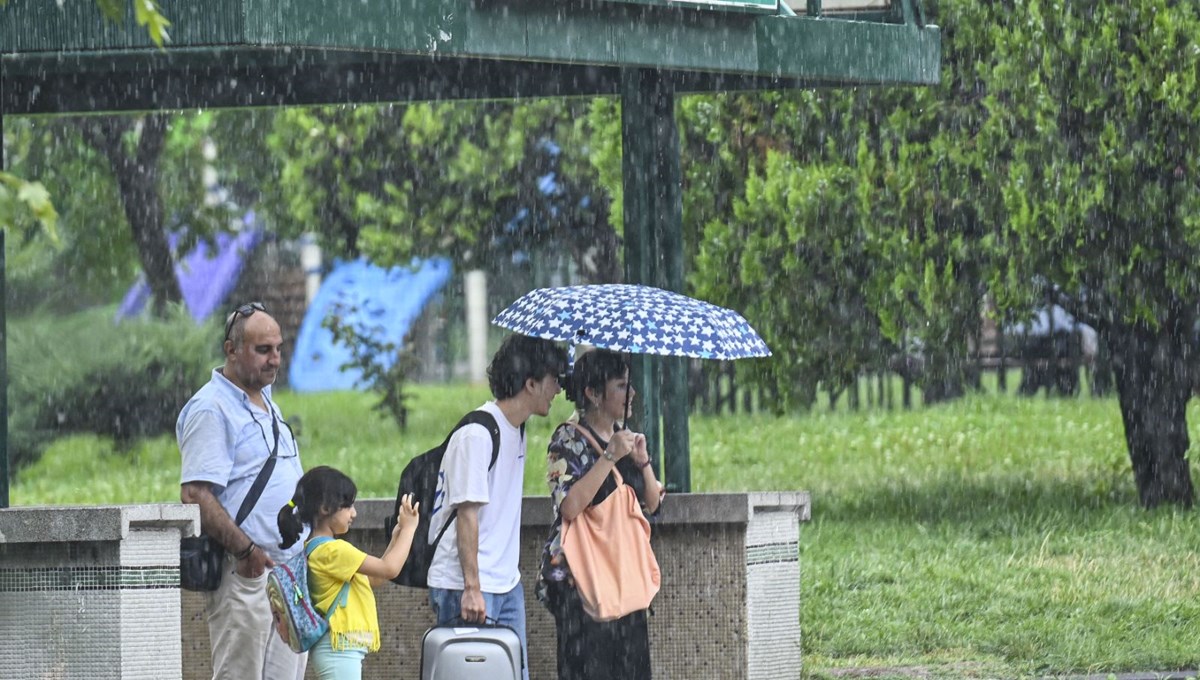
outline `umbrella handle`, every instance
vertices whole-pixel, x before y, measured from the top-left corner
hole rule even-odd
[[[567,373],[569,376],[572,372],[576,357],[576,347],[583,341],[587,334],[583,329],[577,330],[568,343],[568,369]]]

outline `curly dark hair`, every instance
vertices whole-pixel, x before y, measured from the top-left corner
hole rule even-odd
[[[625,377],[630,372],[630,364],[626,355],[605,349],[595,349],[585,353],[576,360],[568,385],[565,385],[568,399],[575,404],[578,411],[583,412],[587,405],[586,389],[590,388],[599,393],[603,393],[608,381]]]
[[[353,505],[356,499],[357,487],[349,477],[340,471],[328,466],[318,466],[305,473],[298,482],[291,503],[280,509],[277,519],[278,526],[282,540],[280,548],[285,549],[297,542],[305,524],[311,526],[317,519]]]
[[[508,399],[520,393],[528,379],[540,380],[548,375],[561,375],[565,373],[567,360],[566,351],[552,341],[518,334],[514,334],[505,339],[494,356],[487,370],[489,386],[494,397],[498,400]]]

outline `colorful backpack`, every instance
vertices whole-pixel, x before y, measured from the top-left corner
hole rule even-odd
[[[349,582],[345,582],[326,615],[321,614],[312,603],[308,582],[308,558],[317,547],[334,539],[327,537],[317,537],[308,542],[304,551],[297,554],[285,562],[272,568],[267,579],[267,592],[277,631],[281,638],[295,653],[303,653],[312,648],[329,630],[328,619],[339,606],[344,606],[348,595]]]

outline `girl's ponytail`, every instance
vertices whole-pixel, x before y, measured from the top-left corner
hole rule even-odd
[[[282,541],[280,545],[280,549],[286,549],[293,545],[299,538],[304,526],[304,522],[301,518],[301,509],[303,502],[303,491],[299,483],[294,495],[287,505],[283,506],[278,513],[277,522]]]

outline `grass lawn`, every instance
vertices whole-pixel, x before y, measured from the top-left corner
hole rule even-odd
[[[813,519],[801,532],[803,651],[806,677],[823,678],[872,673],[871,677],[1017,677],[1192,668],[1200,667],[1200,536],[1194,511],[1138,509],[1115,400],[1021,398],[981,394],[949,405],[905,411],[816,413],[798,417],[734,416],[694,418],[691,426],[693,488],[697,491],[805,489],[813,494]],[[411,428],[405,434],[369,412],[372,396],[359,394],[277,395],[285,414],[301,417],[300,440],[306,465],[330,464],[349,472],[365,497],[389,497],[406,459],[436,443],[461,412],[486,399],[486,388],[416,387]],[[178,455],[172,438],[159,438],[122,454],[96,438],[76,437],[58,442],[38,464],[21,472],[12,489],[13,505],[118,503],[177,500]],[[551,419],[534,419],[529,429],[533,448],[545,442],[553,424],[568,414],[561,398]],[[545,494],[541,465],[527,465],[525,488],[528,494]],[[1195,442],[1200,415],[1194,404],[1189,414]]]

